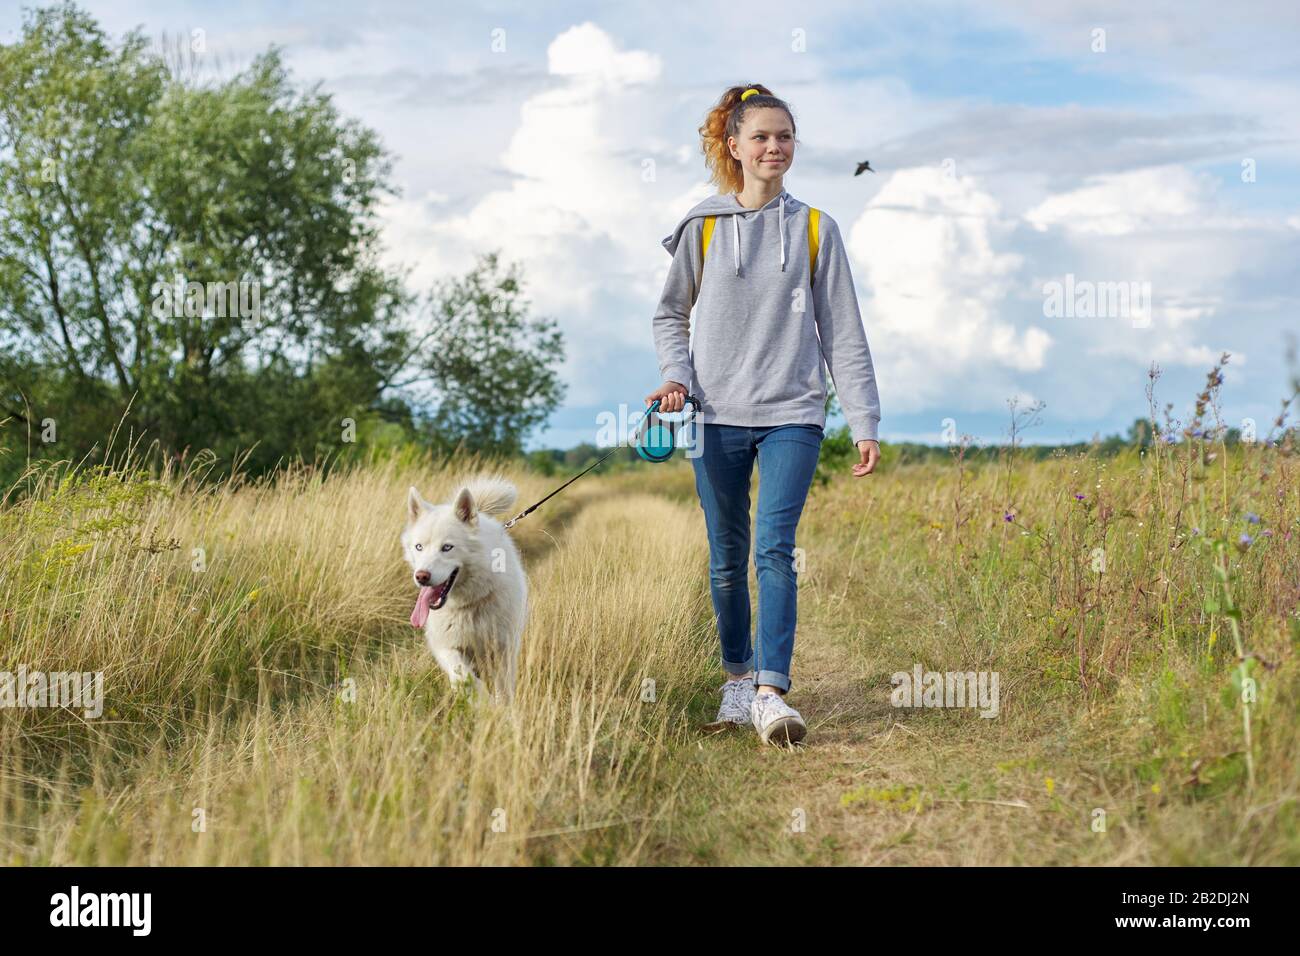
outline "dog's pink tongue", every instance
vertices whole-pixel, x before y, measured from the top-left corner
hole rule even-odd
[[[419,628],[424,627],[430,612],[430,608],[436,588],[430,586],[420,587],[416,604],[410,619],[412,626]]]

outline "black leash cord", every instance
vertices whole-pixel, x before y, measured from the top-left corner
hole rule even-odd
[[[530,513],[551,497],[553,496],[597,466],[624,446],[617,446],[608,453],[579,474],[570,479],[546,496],[528,508],[505,523],[502,527],[509,529],[522,518]]]

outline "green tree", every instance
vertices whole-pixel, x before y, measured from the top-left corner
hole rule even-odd
[[[434,445],[510,456],[521,455],[526,437],[564,397],[565,389],[553,365],[563,359],[563,336],[551,319],[530,317],[517,265],[501,270],[498,253],[485,253],[466,276],[437,284],[427,300],[431,314],[426,332],[415,344],[414,352],[421,372],[401,385],[430,384],[432,413],[421,421],[426,435]]]
[[[1127,431],[1126,440],[1128,445],[1143,448],[1149,447],[1152,442],[1152,423],[1147,419],[1137,417]]]
[[[0,479],[21,470],[23,453],[78,460],[101,444],[123,418],[133,437],[143,432],[171,454],[206,448],[256,474],[294,456],[346,458],[371,449],[400,447],[423,435],[439,450],[464,447],[513,455],[564,394],[552,367],[562,358],[562,338],[552,323],[527,317],[517,269],[498,276],[495,254],[430,298],[432,321],[410,322],[420,299],[379,262],[378,202],[397,191],[389,183],[391,164],[375,133],[341,116],[319,86],[296,90],[274,47],[230,79],[204,80],[201,58],[169,60],[135,31],[116,44],[73,2],[26,13],[21,38],[0,48],[0,453]]]
[[[205,445],[228,457],[237,448],[262,443],[250,466],[336,444],[343,418],[374,421],[380,394],[396,375],[409,343],[402,319],[410,301],[399,279],[378,265],[376,210],[390,168],[374,133],[340,117],[326,94],[295,92],[274,48],[226,83],[178,83],[137,30],[115,48],[89,15],[69,3],[28,13],[20,40],[0,48],[0,355],[0,410],[21,422],[53,416],[60,426],[60,456],[85,452],[130,407],[133,422],[170,448]]]

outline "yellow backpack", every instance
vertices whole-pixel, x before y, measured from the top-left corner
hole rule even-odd
[[[819,247],[819,228],[820,210],[810,207],[808,221],[808,239],[810,274],[810,284],[815,272]],[[705,218],[703,227],[702,240],[702,266],[707,257],[707,251],[711,240],[717,217],[711,216]]]

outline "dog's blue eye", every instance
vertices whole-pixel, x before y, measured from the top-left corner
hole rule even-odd
[[[450,542],[442,545],[441,551],[446,552],[452,550],[454,546]]]
[[[420,551],[422,551],[422,544],[416,543],[414,546],[415,550]]]

